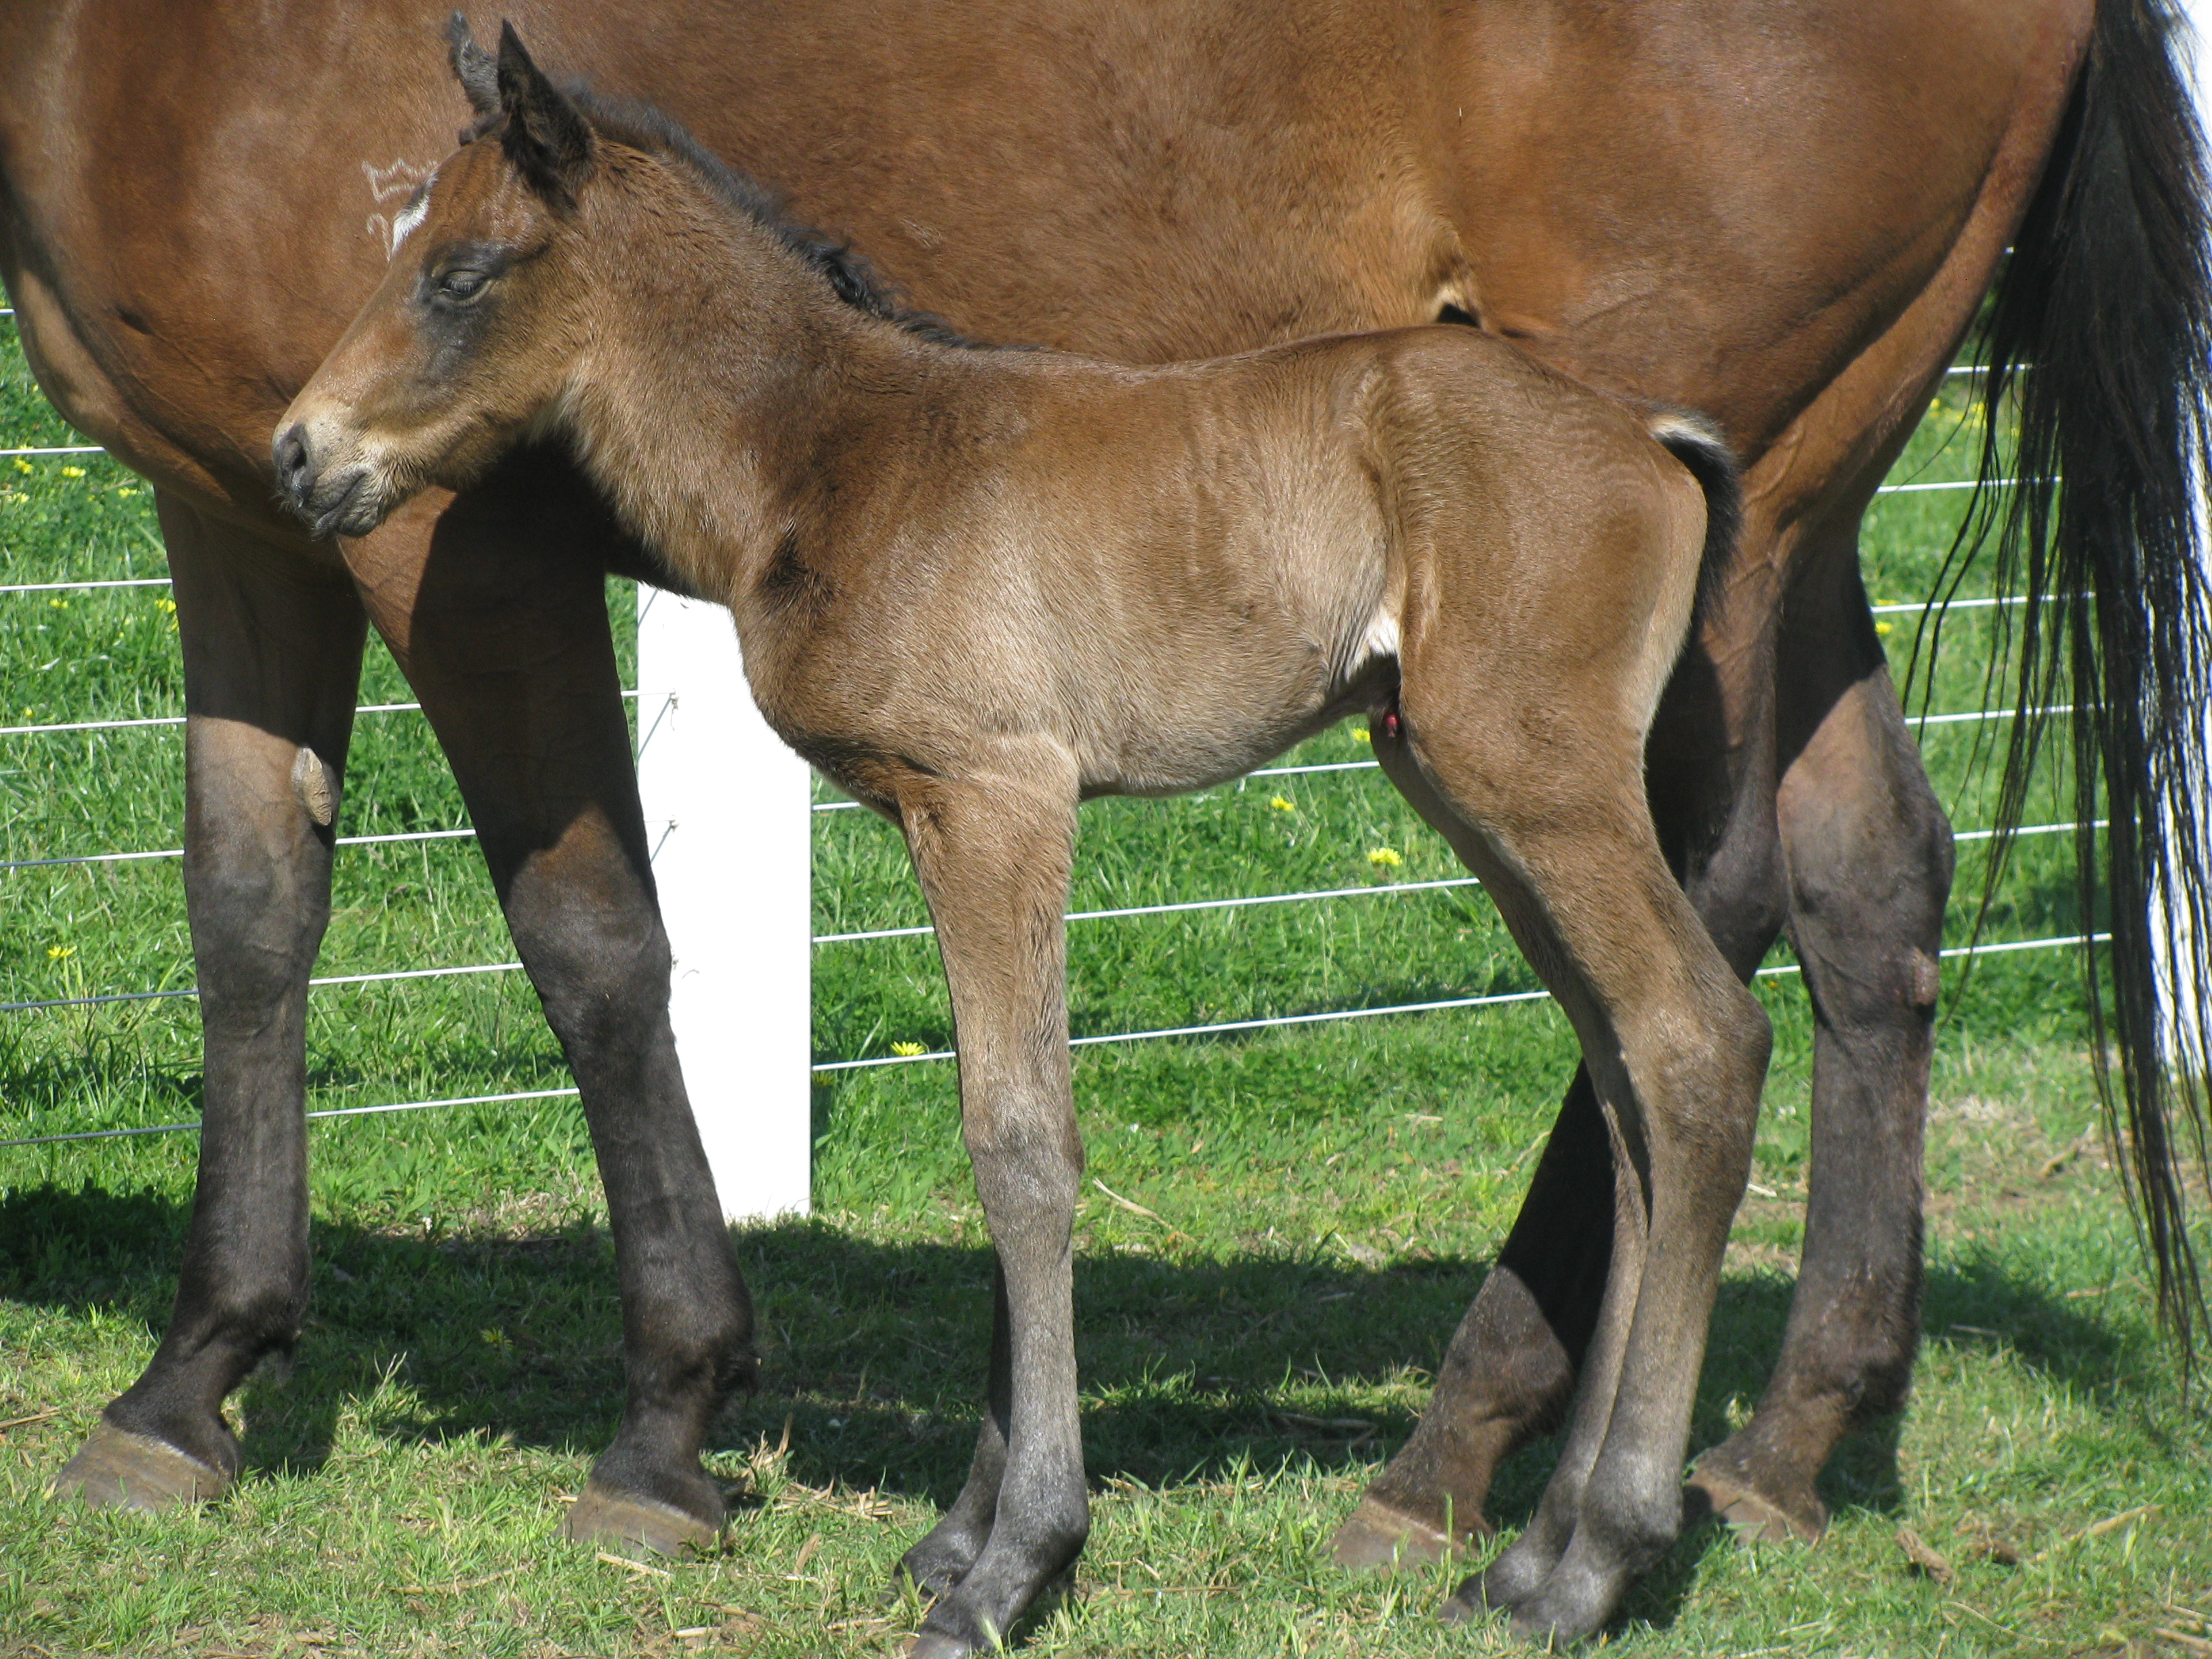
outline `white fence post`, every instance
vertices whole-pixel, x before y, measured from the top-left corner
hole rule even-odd
[[[685,1082],[726,1216],[736,1221],[809,1212],[811,1164],[811,799],[809,769],[765,725],[748,693],[733,627],[725,609],[639,586],[639,777],[659,901],[672,950],[672,1018]]]

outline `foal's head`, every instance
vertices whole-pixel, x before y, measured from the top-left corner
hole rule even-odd
[[[453,64],[478,116],[469,139],[417,191],[397,221],[398,241],[384,281],[280,421],[273,452],[280,491],[319,535],[368,533],[396,506],[426,485],[465,486],[557,405],[589,333],[592,296],[577,261],[578,197],[601,161],[601,146],[584,113],[536,68],[511,26],[503,28],[496,60],[477,46],[456,13]]]

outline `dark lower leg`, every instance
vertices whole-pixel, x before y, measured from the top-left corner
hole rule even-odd
[[[941,1659],[1000,1648],[1053,1581],[1073,1565],[1087,1536],[1089,1522],[1079,1423],[1073,1335],[1072,1233],[1073,1182],[1067,1182],[1064,1206],[1056,1193],[1002,1193],[995,1205],[988,1194],[998,1182],[978,1170],[1003,1268],[1009,1341],[1004,1460],[995,1479],[995,1501],[987,1538],[955,1585],[933,1607],[914,1653]],[[1058,1181],[1033,1182],[1033,1168],[1018,1172],[1021,1186],[1059,1187]]]
[[[175,576],[189,708],[185,880],[204,1036],[203,1121],[195,1199],[176,1300],[160,1346],[144,1374],[104,1412],[106,1426],[60,1476],[57,1489],[97,1501],[149,1506],[175,1498],[213,1496],[237,1471],[240,1451],[221,1410],[225,1398],[264,1357],[289,1351],[305,1311],[308,1283],[304,1032],[308,976],[327,920],[333,815],[343,775],[363,635],[362,612],[339,573],[304,568],[165,501],[161,516]]]
[[[1455,1334],[1437,1374],[1433,1395],[1413,1436],[1374,1483],[1334,1541],[1336,1559],[1353,1567],[1434,1559],[1446,1549],[1489,1534],[1483,1504],[1498,1464],[1528,1440],[1563,1421],[1581,1359],[1596,1323],[1614,1234],[1612,1154],[1586,1070],[1578,1070],[1510,1235]]]
[[[605,607],[600,553],[609,535],[602,510],[562,469],[524,453],[460,501],[404,509],[385,531],[406,532],[411,512],[432,519],[428,557],[385,568],[374,538],[348,550],[375,619],[407,672],[455,769],[515,943],[578,1085],[607,1200],[622,1297],[627,1395],[623,1422],[566,1526],[574,1536],[619,1536],[664,1549],[709,1538],[724,1518],[722,1493],[698,1462],[704,1435],[726,1391],[752,1376],[751,1313],[678,1064],[668,1016],[669,947],[657,908]]]
[[[984,1415],[969,1475],[958,1496],[935,1528],[902,1556],[898,1570],[929,1597],[940,1597],[951,1592],[967,1574],[987,1543],[995,1519],[1006,1460],[1012,1406],[1012,1334],[1006,1278],[1002,1264],[994,1268],[994,1320]]]
[[[1782,1355],[1751,1423],[1699,1462],[1696,1480],[1715,1510],[1739,1525],[1771,1534],[1817,1538],[1827,1517],[1814,1482],[1838,1440],[1852,1428],[1902,1407],[1917,1347],[1921,1280],[1922,1149],[1942,914],[1951,870],[1950,832],[1920,768],[1885,671],[1878,669],[1840,696],[1791,769],[1783,792],[1783,823],[1791,856],[1796,904],[1791,927],[1816,1020],[1811,1163],[1803,1257]]]
[[[1073,1565],[1089,1533],[1073,1337],[1072,1230],[1084,1158],[1072,1101],[1065,994],[1064,912],[1077,797],[1073,770],[1058,745],[1040,742],[1025,752],[1006,744],[988,785],[932,778],[900,801],[909,848],[932,915],[952,1003],[958,1047],[963,1130],[999,1265],[988,1420],[969,1483],[952,1516],[920,1547],[921,1574],[965,1569],[931,1609],[910,1652],[915,1659],[950,1659],[1000,1648],[1055,1578]],[[972,1550],[988,1504],[988,1535]]]
[[[1586,1070],[1578,1070],[1511,1234],[1455,1334],[1419,1425],[1336,1535],[1336,1559],[1353,1567],[1430,1559],[1491,1531],[1482,1507],[1497,1468],[1511,1452],[1564,1419],[1606,1286],[1614,1208],[1612,1153]],[[1770,610],[1757,583],[1741,585],[1708,624],[1709,651],[1686,656],[1664,697],[1649,746],[1649,800],[1668,855],[1723,957],[1747,981],[1782,927],[1787,893],[1776,826]],[[1732,665],[1725,681],[1712,662]],[[1731,629],[1748,636],[1731,644]]]
[[[1642,1204],[1642,1186],[1632,1170],[1623,1178],[1620,1149],[1608,1139],[1607,1188],[1612,1206],[1604,1231],[1613,1246],[1597,1288],[1599,1314],[1578,1364],[1571,1429],[1535,1512],[1520,1535],[1480,1577],[1462,1583],[1446,1616],[1492,1607],[1515,1608],[1537,1595],[1570,1545],[1581,1519],[1584,1486],[1605,1438],[1635,1310],[1647,1231]]]

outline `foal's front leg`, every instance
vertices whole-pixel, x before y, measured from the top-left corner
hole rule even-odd
[[[1064,924],[1076,791],[1073,766],[1057,751],[1039,754],[1017,775],[952,781],[931,777],[902,795],[907,842],[932,912],[952,1000],[959,1057],[963,1133],[999,1261],[997,1316],[985,1420],[968,1487],[939,1527],[910,1553],[905,1565],[923,1588],[939,1593],[912,1652],[944,1659],[997,1646],[1042,1589],[1079,1554],[1089,1530],[1073,1344],[1072,1225],[1083,1159],[1073,1109],[1066,1012]]]

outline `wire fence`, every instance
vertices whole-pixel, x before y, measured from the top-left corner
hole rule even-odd
[[[1549,993],[1536,990],[1075,1036],[1074,1048],[1120,1044],[1548,1001]],[[1480,886],[1478,878],[1468,878],[1233,896],[1067,913],[1070,924],[1297,904],[1324,904]],[[318,1109],[305,1115],[318,1120],[562,1098],[575,1096],[574,1088],[556,1088]],[[311,988],[356,986],[520,972],[524,964],[509,961],[313,977]],[[55,1010],[195,998],[197,987],[183,986],[0,1003],[0,1017]],[[0,871],[179,860],[181,847],[140,850],[95,850],[0,860]],[[29,740],[56,734],[184,726],[185,715],[0,726],[0,738]],[[170,586],[167,577],[54,580],[0,585],[0,597]],[[197,1121],[112,1127],[0,1140],[3,1148],[193,1131]],[[2094,945],[2109,936],[2093,933],[1974,945],[1942,951],[1946,959]],[[823,1060],[811,1067],[817,1076],[951,1060],[948,1050]],[[465,826],[336,838],[345,848],[473,839],[475,830]],[[932,935],[929,926],[908,926],[818,934],[811,941],[817,950]],[[2010,720],[2014,710],[1987,708],[1920,716],[1908,721],[1917,731]],[[1372,760],[1263,769],[1249,775],[1267,779],[1378,770]],[[106,453],[97,445],[0,447],[0,458],[38,459]],[[1972,482],[1938,481],[1883,485],[1877,495],[1902,495],[1972,489]],[[1930,609],[1927,603],[1896,602],[1872,606],[1876,617],[1918,615]],[[416,702],[361,705],[358,714],[381,715],[420,712]],[[2019,603],[2008,599],[1966,599],[1950,601],[1951,610],[1978,610]],[[2076,824],[2056,823],[2027,826],[2016,833],[2028,837],[2072,832]],[[1797,964],[1780,963],[1759,969],[1762,979],[1796,975]],[[857,810],[854,801],[816,802],[817,814]],[[1962,843],[1989,840],[1996,832],[1984,829],[1956,832]],[[2058,716],[2072,710],[2058,704],[2039,713]],[[1954,376],[1979,372],[1960,367]]]

